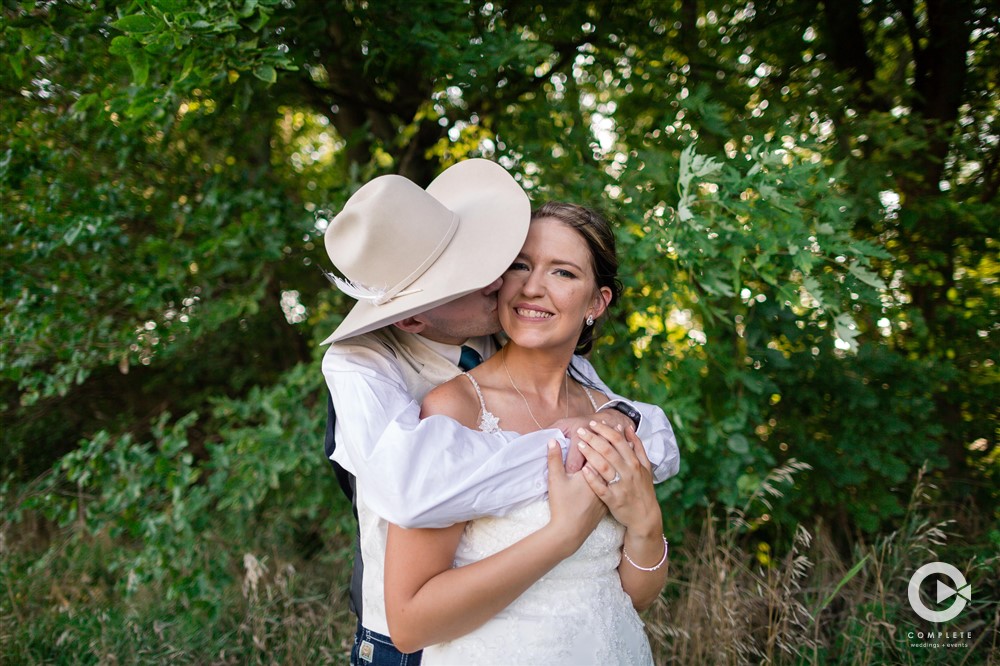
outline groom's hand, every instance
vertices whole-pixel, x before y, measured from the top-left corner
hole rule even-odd
[[[589,424],[593,422],[602,423],[612,428],[620,427],[623,433],[627,427],[634,425],[631,419],[619,411],[613,410],[606,410],[587,416],[564,418],[556,421],[548,427],[560,429],[566,437],[570,439],[570,445],[566,456],[565,469],[569,475],[580,471],[587,462],[578,445],[582,440],[577,431],[581,428],[593,430]]]

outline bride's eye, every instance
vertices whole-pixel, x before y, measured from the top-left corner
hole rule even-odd
[[[526,270],[529,268],[525,263],[514,261],[508,269],[508,271],[521,271]]]

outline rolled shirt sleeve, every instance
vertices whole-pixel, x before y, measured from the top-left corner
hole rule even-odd
[[[547,441],[555,438],[565,450],[569,441],[555,428],[514,437],[471,430],[445,415],[419,419],[420,405],[412,398],[396,359],[388,352],[363,346],[333,345],[323,357],[323,372],[337,410],[336,447],[332,459],[357,477],[357,494],[379,516],[404,527],[442,527],[488,515],[503,515],[520,506],[544,496],[547,491]],[[674,434],[663,411],[651,404],[629,402],[642,416],[638,436],[642,439],[658,482],[676,473],[679,459]],[[577,357],[573,364],[608,395],[623,401],[603,384],[589,362]]]
[[[336,346],[327,351],[323,361],[323,373],[337,409],[336,446],[332,459],[357,477],[357,493],[373,511],[385,519],[406,527],[442,527],[485,515],[502,515],[532,500],[545,496],[546,488],[546,441],[562,434],[557,430],[539,431],[507,443],[504,438],[468,429],[449,417],[437,416],[420,420],[418,403],[411,397],[395,359],[365,347]]]

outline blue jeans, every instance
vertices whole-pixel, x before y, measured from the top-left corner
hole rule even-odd
[[[383,635],[366,629],[359,624],[355,635],[350,662],[352,666],[420,666],[422,651],[406,654],[399,651],[392,642],[389,636]]]

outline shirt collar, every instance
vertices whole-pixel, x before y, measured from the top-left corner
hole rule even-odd
[[[429,348],[454,364],[458,365],[461,355],[461,347],[464,345],[455,345],[434,341],[420,335],[421,342]],[[462,344],[476,350],[482,357],[486,358],[486,344],[490,337],[485,337],[471,338]]]

